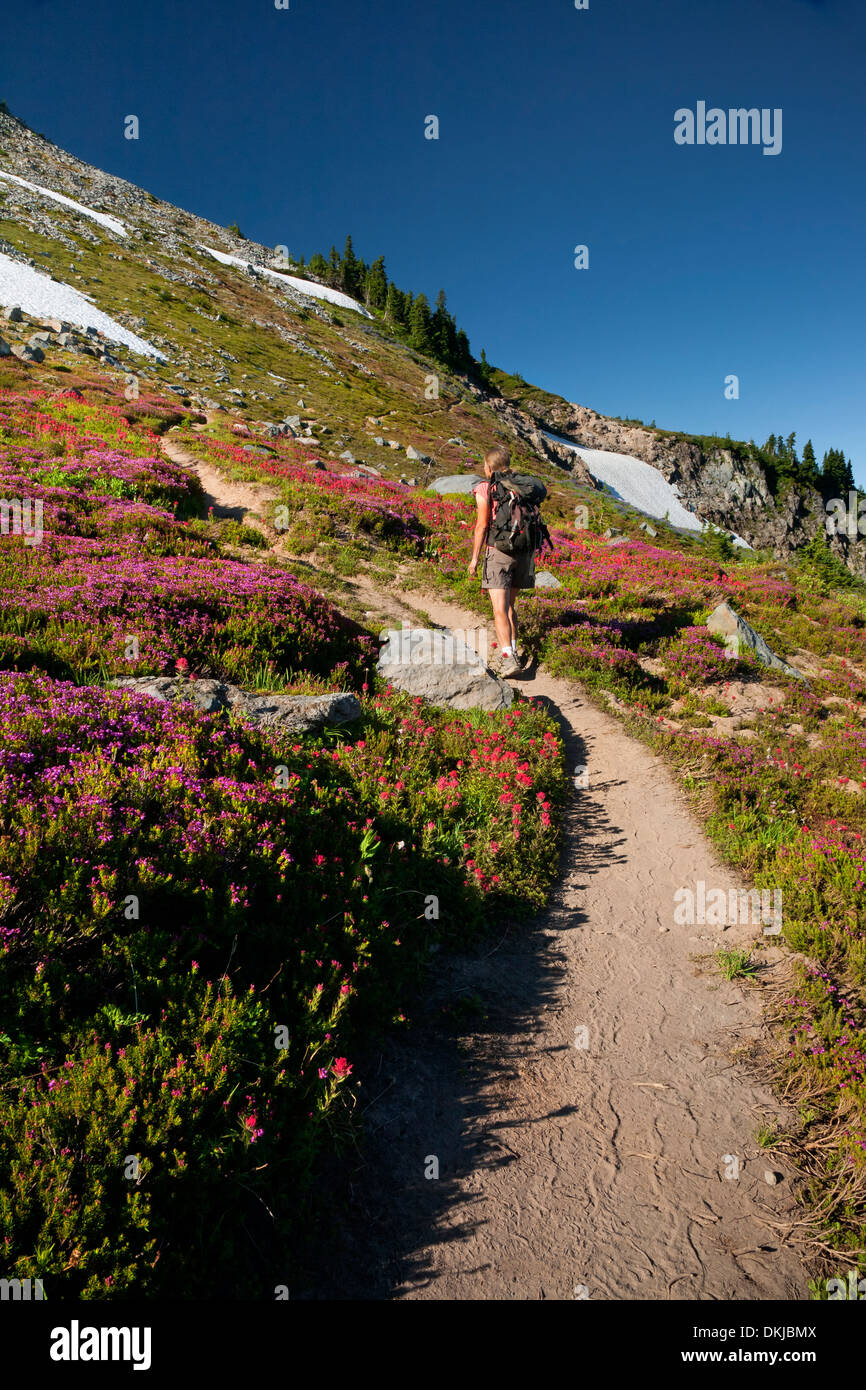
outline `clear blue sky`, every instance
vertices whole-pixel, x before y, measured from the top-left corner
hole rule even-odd
[[[237,221],[247,236],[307,255],[353,235],[356,251],[369,260],[382,252],[397,284],[433,296],[442,286],[477,355],[603,413],[640,417],[668,427],[764,440],[771,431],[812,438],[819,456],[832,444],[853,457],[857,482],[866,483],[864,412],[864,162],[866,14],[861,0],[596,0],[580,12],[571,0],[291,1],[287,12],[267,0],[92,0],[75,6],[60,0],[6,1],[0,46],[0,97],[30,125],[80,157],[221,224]],[[674,111],[704,100],[708,106],[783,109],[783,152],[767,157],[760,146],[675,145]],[[123,118],[139,115],[141,140],[123,139]],[[573,268],[575,245],[589,246],[589,270]],[[740,400],[724,399],[726,375],[740,377]],[[440,140],[424,139],[424,119],[439,116]]]

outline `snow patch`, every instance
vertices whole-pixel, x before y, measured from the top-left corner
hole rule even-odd
[[[668,519],[673,526],[686,530],[700,532],[719,529],[703,521],[682,505],[676,486],[668,482],[655,466],[635,457],[576,445],[571,441],[551,432],[545,431],[547,437],[573,450],[583,461],[591,474],[599,481],[618,499],[655,519]],[[750,550],[748,542],[730,532],[734,544]]]
[[[322,299],[341,307],[352,310],[368,318],[373,317],[365,307],[348,295],[321,284],[281,273],[236,256],[231,255],[200,244],[200,248],[222,263],[243,268],[251,264],[260,273],[270,278],[288,285],[299,292],[313,298]]]
[[[60,318],[85,329],[91,327],[101,332],[114,343],[122,343],[139,354],[165,360],[163,355],[154,345],[142,339],[95,306],[83,293],[1,253],[0,254],[0,304],[19,307],[28,315],[37,318]]]
[[[107,214],[91,209],[80,203],[64,195],[55,192],[42,186],[34,184],[18,176],[0,170],[0,178],[17,184],[69,208],[93,220],[119,236],[126,237],[128,234],[125,225],[117,219]]]

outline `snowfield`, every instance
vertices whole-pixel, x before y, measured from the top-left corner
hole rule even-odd
[[[154,345],[140,338],[94,305],[84,294],[70,286],[50,279],[47,275],[0,253],[0,305],[17,306],[30,316],[38,318],[59,318],[83,329],[91,327],[100,331],[114,343],[122,343],[139,354],[165,360],[163,355]]]
[[[126,237],[128,234],[125,225],[117,219],[107,214],[93,210],[66,196],[30,182],[18,176],[0,170],[0,178],[17,184],[67,207],[97,222],[119,236]]]
[[[233,256],[200,244],[200,248],[224,264],[244,268],[251,263],[256,270],[274,280],[282,282],[299,292],[313,298],[322,299],[344,308],[352,310],[368,318],[373,317],[366,308],[348,295],[321,284],[281,273],[239,257]]]
[[[661,519],[667,518],[673,526],[698,532],[714,529],[682,505],[675,485],[669,483],[653,465],[632,456],[579,446],[556,434],[545,430],[547,437],[571,449],[579,455],[594,478],[603,483],[616,497],[652,518]],[[746,548],[751,548],[748,543],[734,533],[730,533],[734,544]]]

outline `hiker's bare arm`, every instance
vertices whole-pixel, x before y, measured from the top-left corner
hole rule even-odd
[[[473,548],[472,557],[468,566],[469,575],[475,574],[489,525],[489,504],[485,489],[476,494],[477,514],[473,542]]]

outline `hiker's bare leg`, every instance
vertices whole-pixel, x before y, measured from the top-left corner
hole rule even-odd
[[[492,607],[497,640],[501,649],[510,648],[512,639],[510,623],[507,612],[507,604],[510,590],[504,589],[490,589],[488,592]]]
[[[506,615],[508,620],[510,633],[510,642],[512,651],[516,652],[517,648],[518,630],[515,606],[515,602],[517,591],[509,588],[506,592]]]

